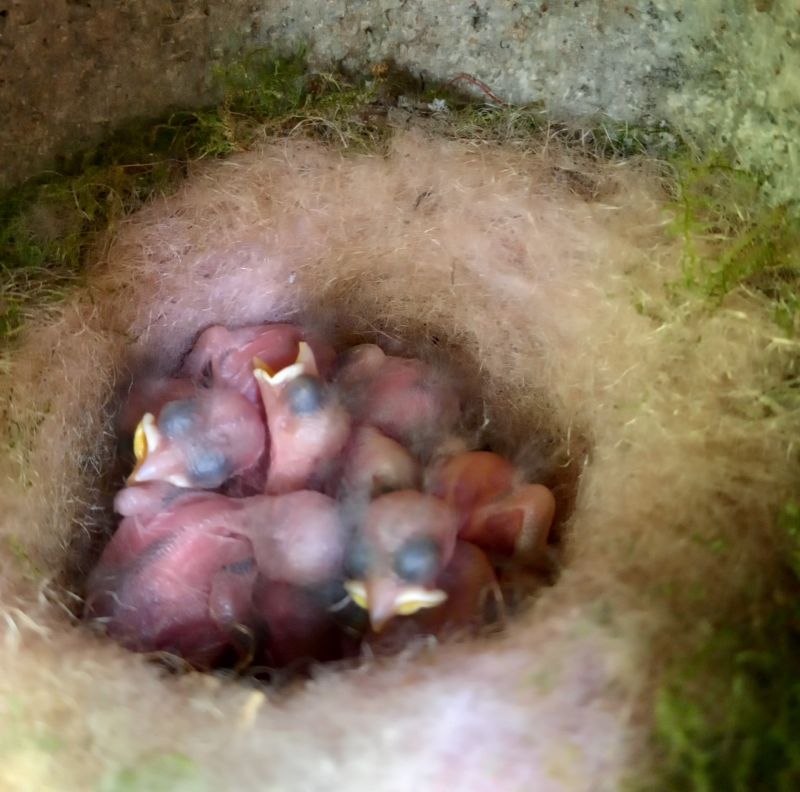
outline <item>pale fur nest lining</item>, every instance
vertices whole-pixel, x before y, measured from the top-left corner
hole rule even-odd
[[[787,349],[771,340],[768,305],[743,293],[713,313],[687,302],[667,311],[662,285],[678,273],[679,245],[665,234],[664,196],[658,174],[644,163],[593,165],[551,144],[529,151],[429,139],[415,132],[396,134],[389,156],[346,155],[298,140],[272,142],[259,151],[198,168],[176,196],[153,203],[123,224],[102,253],[87,289],[30,329],[2,370],[8,448],[2,460],[4,643],[0,646],[4,744],[0,786],[9,789],[88,789],[167,754],[185,757],[188,789],[325,789],[376,790],[613,789],[638,757],[646,732],[649,685],[693,625],[735,610],[772,574],[774,543],[770,526],[796,472],[787,460],[786,416],[751,409],[755,400],[782,368]],[[119,392],[141,368],[171,370],[199,330],[213,323],[243,324],[288,319],[317,322],[340,338],[373,340],[416,354],[437,345],[471,381],[488,439],[561,486],[565,556],[562,575],[506,633],[344,673],[323,672],[289,698],[273,700],[259,690],[198,674],[171,678],[68,618],[73,604],[58,583],[65,567],[85,569],[92,531],[105,517],[101,488],[115,451],[111,417]]]

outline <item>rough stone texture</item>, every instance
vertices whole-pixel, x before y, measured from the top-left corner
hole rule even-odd
[[[289,49],[306,44],[312,63],[323,68],[335,64],[357,71],[387,59],[424,77],[447,80],[464,71],[479,78],[510,102],[540,101],[556,118],[609,118],[636,123],[666,120],[700,140],[728,147],[736,161],[773,177],[768,189],[773,200],[790,199],[800,194],[795,173],[800,166],[800,21],[795,0],[705,0],[691,4],[678,0],[587,0],[524,2],[509,0],[191,0],[0,0],[0,109],[4,122],[0,135],[0,184],[8,184],[40,169],[56,154],[88,144],[128,117],[159,114],[171,106],[194,106],[213,99],[211,67],[222,58],[260,46]]]
[[[602,113],[624,120],[635,120],[654,108],[662,77],[669,72],[674,50],[670,41],[661,44],[664,25],[654,10],[645,10],[650,4],[606,1],[521,3],[490,0],[452,0],[438,3],[427,0],[386,0],[377,3],[366,0],[333,0],[325,3],[286,1],[266,4],[260,19],[264,35],[270,40],[309,44],[310,52],[320,64],[338,62],[353,69],[390,57],[400,66],[439,79],[448,79],[464,71],[479,77],[509,102],[518,103],[543,100],[556,115],[591,116]]]
[[[674,123],[706,145],[727,149],[737,165],[767,177],[764,189],[767,199],[774,204],[800,200],[800,32],[800,5],[794,0],[705,0],[689,4],[683,22],[689,32],[681,51],[686,77],[679,89],[667,93],[664,113]]]

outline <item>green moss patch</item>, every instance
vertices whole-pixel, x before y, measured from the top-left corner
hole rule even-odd
[[[800,674],[800,505],[790,502],[784,509],[779,522],[786,544],[786,580],[776,580],[771,603],[766,608],[759,602],[737,622],[715,626],[696,652],[666,672],[655,702],[655,745],[657,789],[746,792],[790,792],[800,787]]]

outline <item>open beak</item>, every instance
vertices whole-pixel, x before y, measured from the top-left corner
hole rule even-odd
[[[295,362],[279,370],[275,370],[258,358],[253,358],[253,374],[259,382],[271,385],[276,388],[304,374],[318,376],[318,370],[314,354],[310,346],[301,340],[298,344],[298,352]]]
[[[162,449],[162,436],[151,413],[146,413],[137,426],[134,436],[133,445],[136,464],[126,483],[130,485],[155,480],[165,481],[175,486],[187,488],[193,486],[187,477],[180,472],[176,472],[176,467],[179,471],[182,466],[176,458],[174,449]]]
[[[345,589],[355,603],[368,611],[372,629],[379,633],[389,621],[396,616],[412,615],[422,609],[436,607],[447,599],[447,593],[438,589],[426,589],[422,587],[399,584],[392,580],[381,580],[361,581],[351,580],[345,582]]]
[[[128,484],[136,483],[141,480],[137,478],[150,453],[154,451],[160,444],[161,436],[152,413],[145,413],[135,430],[133,441],[133,448],[136,461],[136,465],[127,480]]]

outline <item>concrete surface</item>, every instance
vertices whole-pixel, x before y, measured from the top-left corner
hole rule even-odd
[[[125,0],[0,0],[0,184],[10,184],[48,164],[55,155],[93,142],[126,117],[155,115],[170,107],[194,106],[214,99],[209,70],[219,60],[261,46],[289,49],[306,44],[312,64],[361,70],[386,59],[421,75],[446,80],[463,71],[482,79],[502,98],[517,103],[541,101],[555,118],[609,118],[636,123],[666,120],[701,140],[729,146],[742,164],[773,175],[772,193],[776,200],[794,197],[800,150],[800,18],[795,0],[631,0],[552,0],[548,2],[516,2],[512,0]]]

